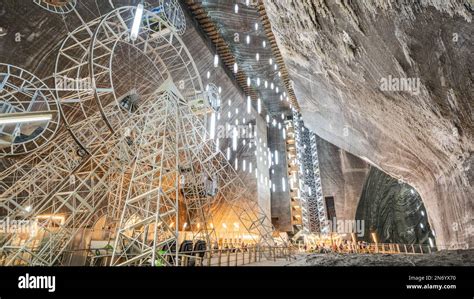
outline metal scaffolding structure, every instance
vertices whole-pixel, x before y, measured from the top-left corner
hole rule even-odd
[[[133,23],[137,7],[120,7],[101,17],[86,23],[69,33],[61,45],[57,58],[54,76],[55,88],[32,86],[28,93],[23,92],[24,83],[16,83],[16,90],[27,96],[34,97],[44,90],[51,107],[59,102],[56,112],[60,110],[65,125],[55,134],[45,135],[48,139],[31,149],[31,153],[16,161],[0,173],[0,214],[3,219],[18,219],[35,221],[35,228],[28,231],[14,231],[0,235],[0,263],[6,265],[66,265],[76,258],[74,252],[76,239],[100,217],[106,217],[105,226],[109,228],[109,238],[115,241],[110,265],[179,265],[179,220],[185,219],[194,241],[204,240],[208,249],[215,240],[215,233],[209,211],[214,204],[225,203],[237,216],[248,233],[256,238],[255,243],[273,245],[271,223],[253,198],[247,191],[243,182],[207,133],[205,112],[216,96],[215,92],[210,95],[203,89],[200,75],[189,52],[179,36],[183,31],[184,16],[174,1],[167,6],[164,1],[162,13],[144,10],[139,33],[135,40],[131,40],[129,24]],[[60,120],[51,120],[47,129],[54,133]],[[29,85],[40,80],[24,79]],[[49,2],[35,1],[40,5]]]
[[[54,13],[61,14],[66,14],[74,10],[76,6],[77,2],[77,0],[33,0],[34,3],[47,10]]]
[[[0,63],[0,112],[3,116],[0,122],[0,158],[7,156],[20,155],[26,154],[36,150],[43,146],[53,138],[60,125],[60,121],[59,104],[53,94],[41,80],[26,70],[7,64]],[[15,118],[30,120],[25,122],[15,122]]]
[[[293,122],[295,130],[295,134],[297,158],[299,162],[299,196],[302,206],[303,232],[308,233],[320,233],[325,234],[329,232],[328,227],[324,201],[322,190],[315,134],[305,127],[301,115],[295,111],[293,113]]]
[[[317,205],[312,204],[310,208],[310,214],[317,215],[319,220],[320,230],[321,234],[326,234],[330,233],[330,231],[323,194],[322,189],[321,174],[319,164],[319,159],[317,145],[317,137],[315,133],[310,131],[309,133],[310,137],[310,141],[313,167],[312,166],[312,170],[314,175],[314,185],[311,185],[312,191],[314,195],[313,200]]]

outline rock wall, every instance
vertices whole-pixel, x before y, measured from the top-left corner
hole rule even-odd
[[[321,178],[322,189],[324,198],[331,196],[334,197],[336,216],[337,220],[354,220],[356,215],[356,211],[365,181],[370,167],[366,162],[355,156],[342,150],[334,145],[320,138],[317,138],[317,145]]]
[[[279,1],[263,0],[275,35],[291,77],[305,123],[322,138],[378,167],[385,172],[414,186],[423,199],[439,244],[457,248],[473,246],[474,155],[473,64],[472,56],[474,29],[472,23],[473,1],[438,1],[432,0],[395,2],[387,0],[373,1],[347,1],[295,0]],[[382,84],[393,80],[413,79],[413,85]]]
[[[372,167],[365,183],[357,209],[356,220],[364,221],[364,226],[365,230],[364,235],[361,239],[370,242],[374,241],[371,236],[372,231],[376,233],[378,242],[383,243],[418,244],[431,245],[428,238],[432,238],[432,245],[434,245],[433,237],[424,206],[420,196],[409,184],[402,183],[374,167]]]

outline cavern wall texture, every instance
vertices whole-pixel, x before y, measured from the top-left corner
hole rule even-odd
[[[321,178],[323,197],[333,197],[336,211],[336,218],[339,220],[354,220],[362,191],[370,167],[366,162],[355,156],[342,150],[334,145],[320,138],[317,138],[317,145]]]
[[[376,233],[378,242],[383,243],[414,244],[422,244],[434,246],[433,235],[429,224],[425,208],[419,195],[414,191],[412,187],[389,176],[375,167],[372,167],[365,183],[357,209],[356,220],[364,221],[364,234],[360,239],[369,242],[374,242],[370,233]],[[428,238],[432,238],[431,245]]]
[[[291,77],[305,123],[321,137],[344,150],[362,158],[398,179],[402,179],[416,188],[424,202],[439,245],[461,248],[474,245],[473,231],[474,165],[473,61],[472,56],[474,29],[472,22],[473,1],[391,1],[387,0],[373,1],[263,0],[275,35]],[[403,86],[394,84],[408,78],[413,79],[412,84]]]

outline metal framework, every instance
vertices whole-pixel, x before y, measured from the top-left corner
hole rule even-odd
[[[186,30],[186,19],[183,11],[180,5],[178,0],[160,0],[160,5],[156,8],[151,10],[153,12],[160,13],[163,19],[167,21],[176,31],[179,35],[183,35]]]
[[[314,209],[315,204],[311,205],[310,214],[318,215],[320,230],[321,234],[326,234],[330,233],[328,221],[324,199],[322,191],[321,172],[320,174],[319,159],[317,145],[316,133],[309,131],[310,137],[311,150],[313,166],[312,168],[314,176],[314,186],[311,185],[314,196],[313,203],[315,200],[317,209]]]
[[[327,219],[323,200],[319,167],[315,134],[305,127],[301,116],[295,109],[293,112],[293,121],[295,130],[295,134],[297,158],[299,162],[299,189],[300,199],[302,206],[303,231],[307,233],[328,233]]]
[[[0,120],[7,120],[8,117],[24,117],[49,116],[50,120],[24,122],[20,123],[6,123],[0,121],[0,157],[25,154],[38,149],[43,146],[52,139],[59,127],[60,121],[59,105],[54,95],[40,79],[23,69],[7,64],[0,63]]]
[[[74,10],[76,6],[77,2],[77,0],[33,0],[34,3],[47,10],[54,13],[61,14],[66,14]]]
[[[209,248],[216,237],[209,211],[213,205],[225,203],[236,215],[249,233],[258,238],[257,242],[271,245],[273,229],[268,219],[248,193],[238,175],[206,133],[205,120],[196,113],[204,109],[189,103],[206,102],[215,95],[208,96],[203,90],[201,79],[191,56],[178,34],[177,30],[155,13],[145,10],[138,38],[134,42],[129,39],[130,30],[127,25],[132,23],[136,7],[121,7],[102,17],[81,26],[69,34],[64,41],[57,57],[55,74],[56,94],[66,126],[47,144],[23,158],[0,173],[0,213],[4,218],[34,220],[37,228],[34,232],[13,232],[0,236],[0,263],[7,265],[65,265],[78,256],[67,252],[74,248],[76,239],[101,216],[106,216],[106,224],[115,243],[111,265],[178,265],[179,221],[185,218],[193,240],[204,240]]]

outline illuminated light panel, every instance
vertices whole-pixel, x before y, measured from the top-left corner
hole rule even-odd
[[[132,41],[136,41],[136,40],[138,37],[139,30],[143,15],[143,9],[144,11],[143,3],[142,5],[141,3],[137,5],[137,9],[136,10],[134,19],[131,31],[130,38]]]

